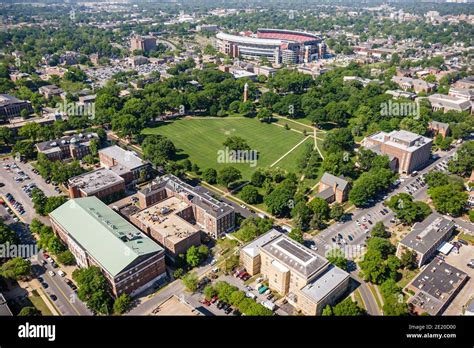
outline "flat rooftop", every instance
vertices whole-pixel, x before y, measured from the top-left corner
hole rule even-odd
[[[96,197],[92,196],[83,198],[71,199],[50,213],[50,217],[66,231],[70,237],[93,257],[101,267],[114,277],[146,257],[164,251],[164,249]]]
[[[466,273],[443,261],[435,259],[423,269],[423,271],[414,279],[410,285],[418,290],[418,292],[408,302],[421,308],[432,315],[438,315],[446,303],[450,301],[455,293],[464,283],[467,277]]]
[[[176,214],[189,207],[189,205],[176,197],[170,197],[156,204],[133,215],[129,218],[136,219],[151,229],[157,232],[170,241],[175,244],[187,238],[193,234],[199,232],[199,229],[194,226]]]
[[[286,267],[310,279],[310,277],[328,264],[328,261],[310,249],[295,241],[283,234],[280,234],[279,236],[262,245],[261,244],[261,249],[268,253]]]
[[[47,141],[41,142],[36,144],[38,151],[46,153],[50,152],[59,151],[59,146],[66,146],[72,144],[87,144],[94,139],[98,139],[98,135],[95,133],[89,132],[91,133],[82,133],[66,136],[59,138]]]
[[[88,195],[92,195],[97,192],[124,182],[123,178],[110,169],[104,168],[100,168],[93,171],[71,178],[68,182],[70,186],[74,186],[78,187],[81,191]]]
[[[275,229],[271,229],[271,230],[264,234],[259,237],[245,246],[244,246],[242,250],[249,255],[253,257],[257,256],[260,252],[260,246],[267,243],[282,234],[281,233]]]
[[[114,159],[119,165],[128,169],[133,169],[141,166],[147,163],[141,159],[141,158],[131,151],[125,150],[120,147],[116,145],[114,145],[99,150],[99,152],[109,157]]]
[[[438,213],[433,213],[424,220],[414,225],[411,232],[400,241],[400,243],[424,255],[429,250],[440,240],[444,238],[453,230],[455,225],[453,221],[449,220]]]
[[[192,306],[186,302],[182,301],[180,298],[175,295],[171,295],[170,297],[158,305],[153,311],[152,315],[163,316],[193,316],[202,315],[202,313]]]
[[[330,266],[328,270],[316,279],[301,289],[302,292],[317,303],[324,299],[327,296],[342,283],[349,278],[349,274],[343,270],[335,266]]]
[[[413,152],[424,146],[429,143],[432,143],[432,139],[404,130],[400,130],[387,133],[383,131],[378,132],[369,136],[370,139],[378,142],[383,143],[389,146],[398,148],[409,152]]]

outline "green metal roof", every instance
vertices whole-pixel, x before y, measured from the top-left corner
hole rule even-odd
[[[83,198],[71,199],[49,214],[79,244],[108,272],[114,276],[118,274],[138,258],[145,255],[163,251],[162,247],[152,240],[96,197],[92,196]]]

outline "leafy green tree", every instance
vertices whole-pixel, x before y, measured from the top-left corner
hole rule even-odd
[[[289,237],[294,240],[300,243],[302,243],[304,242],[303,233],[301,229],[297,228],[293,228],[288,234],[288,238]]]
[[[209,300],[215,296],[216,294],[217,296],[217,291],[212,285],[208,285],[204,288],[203,293],[204,295],[207,300]]]
[[[341,219],[344,215],[344,209],[342,205],[339,203],[337,202],[333,204],[330,210],[330,218],[335,220],[336,221],[340,221]]]
[[[348,261],[345,257],[344,252],[338,248],[334,248],[329,251],[328,252],[326,256],[327,260],[331,263],[340,268],[344,270],[347,270],[348,266]]]
[[[197,290],[198,282],[198,278],[196,273],[192,272],[188,273],[182,277],[182,281],[187,290],[191,292],[195,292]]]
[[[326,305],[323,309],[322,314],[322,316],[333,316],[333,314],[332,307],[330,305]]]
[[[0,245],[5,245],[9,244],[12,245],[17,243],[18,242],[18,238],[15,231],[5,224],[3,220],[0,220]]]
[[[382,221],[381,223],[379,220],[374,226],[371,231],[371,235],[372,237],[385,238],[389,238],[391,234],[386,229],[386,228]]]
[[[337,316],[359,316],[364,315],[366,314],[365,310],[358,306],[356,302],[352,301],[350,298],[346,298],[346,299],[334,306],[332,310],[334,315]]]
[[[187,250],[186,255],[186,261],[191,267],[195,267],[199,265],[201,261],[201,256],[197,247],[193,245]]]
[[[177,268],[173,273],[173,277],[176,279],[180,279],[184,274],[184,272],[183,268]]]
[[[150,161],[154,166],[161,165],[174,158],[176,154],[176,149],[172,141],[160,135],[148,135],[143,141],[141,145],[143,152],[144,158]]]
[[[66,265],[75,265],[76,263],[74,256],[69,250],[65,250],[67,251],[62,252],[57,255],[57,259],[59,263]]]
[[[23,307],[19,313],[18,316],[41,316],[41,312],[36,308],[32,306],[27,306],[29,307]]]
[[[259,203],[261,199],[259,194],[257,188],[251,185],[247,185],[241,190],[240,195],[241,199],[245,202],[249,204],[255,204]]]
[[[416,269],[417,265],[417,257],[416,253],[407,249],[408,250],[404,250],[404,251],[401,255],[400,261],[402,266],[410,270]]]
[[[270,122],[272,119],[272,113],[269,109],[265,108],[263,108],[259,110],[257,114],[257,118],[262,122]]]
[[[19,256],[8,261],[1,265],[0,270],[0,275],[6,278],[18,280],[28,278],[31,274],[31,263],[27,260],[25,260]]]
[[[468,198],[468,193],[463,191],[459,191],[459,186],[454,184],[442,185],[444,186],[433,187],[428,189],[428,193],[432,200],[435,207],[438,212],[445,214],[449,214],[453,216],[457,216],[461,215],[465,208],[467,204]]]
[[[115,314],[122,314],[128,311],[131,305],[132,301],[131,297],[127,294],[124,293],[115,299],[113,306],[113,310]]]
[[[291,211],[291,214],[292,220],[296,225],[298,227],[303,230],[305,230],[309,228],[309,223],[312,217],[312,211],[308,206],[304,200],[300,200],[302,201],[297,202]]]
[[[214,184],[217,183],[217,172],[215,169],[211,168],[207,168],[202,174],[202,179],[210,184]]]
[[[400,194],[393,196],[387,201],[387,205],[394,211],[398,219],[405,223],[410,224],[420,221],[424,220],[431,212],[430,207],[426,203],[418,201],[413,201],[413,197],[405,193],[400,193]]]
[[[309,206],[313,213],[313,216],[311,222],[311,227],[319,229],[323,228],[325,223],[329,217],[330,209],[328,203],[323,199],[319,197],[315,197],[314,199],[309,202]]]
[[[474,141],[468,141],[461,145],[456,154],[456,157],[452,160],[448,162],[448,168],[451,173],[458,174],[464,177],[470,175],[474,167]]]
[[[72,276],[78,285],[78,289],[77,293],[80,300],[87,302],[88,307],[97,312],[104,314],[108,314],[112,306],[112,299],[109,294],[108,289],[108,284],[106,279],[99,268],[95,266],[77,269],[73,271]]]
[[[262,171],[258,169],[252,174],[251,181],[252,184],[257,187],[262,187],[264,182],[266,178],[266,176]]]
[[[230,184],[242,178],[242,175],[240,171],[233,167],[229,166],[220,170],[217,177],[217,182],[222,185],[228,188]]]

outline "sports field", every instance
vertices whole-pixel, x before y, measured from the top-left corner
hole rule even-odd
[[[262,123],[255,119],[211,118],[207,119],[203,118],[198,119],[186,118],[165,123],[153,128],[144,129],[143,134],[160,134],[168,137],[183,154],[187,154],[192,162],[197,164],[202,170],[210,167],[218,170],[229,165],[233,166],[241,171],[244,179],[249,179],[252,173],[259,167],[269,167],[304,139],[304,135],[270,124]],[[217,163],[218,151],[224,149],[223,142],[230,136],[239,136],[246,140],[252,150],[257,150],[259,154],[257,165],[253,168],[247,163]],[[296,148],[274,166],[291,171],[295,169],[296,154],[300,154],[304,143],[313,140],[309,139]]]

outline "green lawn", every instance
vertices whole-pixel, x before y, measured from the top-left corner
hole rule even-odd
[[[143,130],[143,134],[160,134],[168,137],[183,154],[189,155],[189,159],[203,169],[211,167],[218,170],[229,165],[233,166],[241,170],[244,179],[249,179],[252,173],[259,167],[268,167],[303,139],[303,135],[295,132],[289,131],[271,124],[262,123],[255,119],[221,118],[223,119],[182,119],[164,123],[156,127]],[[223,150],[223,142],[232,135],[244,138],[252,149],[258,150],[259,156],[257,165],[253,168],[247,163],[217,163],[217,150]],[[292,153],[277,165],[287,170],[294,170],[296,157]]]
[[[29,295],[29,299],[36,308],[44,315],[50,316],[53,315],[49,308],[41,297],[37,292],[35,289],[30,297]]]

